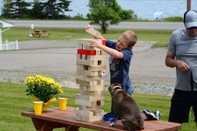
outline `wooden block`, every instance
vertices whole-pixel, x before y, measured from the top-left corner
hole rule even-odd
[[[84,100],[85,101],[97,101],[104,100],[104,95],[98,96],[93,96],[85,95],[77,94],[76,97],[76,99]]]
[[[96,55],[94,56],[87,56],[87,60],[106,60],[106,55]]]
[[[96,50],[90,50],[78,49],[77,52],[77,54],[90,55],[90,56],[95,55],[96,55]]]
[[[101,33],[96,30],[92,28],[88,28],[90,29],[86,29],[85,31],[90,34],[98,38],[102,37],[101,36]]]
[[[96,55],[105,55],[108,54],[104,51],[100,49],[96,48],[95,51],[96,51]]]
[[[83,96],[78,99],[75,99],[75,104],[80,105],[91,107],[100,106],[104,105],[104,96],[100,96],[100,100],[99,100],[92,101],[82,100],[85,99]]]
[[[91,111],[84,111],[80,110],[77,108],[75,108],[75,114],[79,115],[80,116],[89,117],[93,116],[93,112]]]
[[[80,105],[87,106],[91,106],[95,103],[88,101],[78,99],[75,99],[75,104]]]
[[[100,106],[88,107],[87,105],[86,110],[100,110]]]
[[[102,65],[97,65],[99,66],[90,66],[89,65],[88,70],[93,71],[101,71],[106,70],[106,66]]]
[[[105,91],[104,90],[102,91],[82,91],[81,89],[80,94],[83,95],[96,96],[104,96]]]
[[[75,99],[75,104],[80,105],[89,106],[90,107],[99,105],[97,106],[101,106],[103,102],[101,102],[105,100],[97,101],[87,101],[79,99]]]
[[[81,48],[77,49],[77,54],[91,55],[107,55],[105,54],[107,53],[102,50],[97,48],[93,49],[92,48],[86,49],[85,50],[83,45]]]
[[[103,91],[104,89],[104,85],[88,86],[86,86],[80,85],[79,88],[80,90],[85,91]]]
[[[77,70],[77,74],[79,75],[92,76],[99,76],[99,73],[98,72],[94,72],[83,70]]]
[[[86,46],[90,46],[90,45],[92,41],[93,40],[95,39],[78,39],[77,41],[78,43],[84,45],[82,46],[88,45]]]
[[[76,94],[76,99],[80,99],[80,94]]]
[[[90,46],[91,42],[93,39],[78,39],[77,41],[79,44],[86,45]]]
[[[78,79],[91,81],[94,80],[102,80],[102,77],[100,76],[87,76],[81,75],[77,75],[76,78]]]
[[[98,81],[88,81],[77,79],[76,80],[76,84],[87,86],[94,86],[98,85],[97,82]]]
[[[88,117],[77,115],[76,114],[75,119],[78,120],[87,122],[91,122],[98,121],[102,120],[103,114],[104,116],[104,111],[101,111],[100,114],[101,115]]]
[[[91,118],[93,116],[99,116],[103,115],[103,112],[105,111],[101,110],[93,110],[87,111],[89,110],[84,111],[76,109],[75,110],[75,114],[81,116]]]
[[[78,53],[77,58],[77,64],[86,65],[90,65],[94,66],[99,65],[106,65],[106,60],[105,59],[101,60],[90,60],[86,58],[88,57],[84,58],[83,55],[79,55]]]
[[[98,65],[99,62],[97,61],[92,61],[84,59],[82,59],[82,55],[79,55],[78,53],[77,58],[77,63],[76,61],[77,64],[86,65]],[[103,63],[104,63],[104,62],[103,61]]]
[[[101,70],[103,71],[99,71],[99,75],[102,76],[106,75],[106,70]]]
[[[79,105],[79,110],[86,111],[87,110],[87,106],[81,105]],[[95,109],[99,108],[100,110],[100,107],[99,107],[95,108]]]
[[[84,111],[88,111],[86,110],[91,111],[96,110],[100,110],[100,106],[96,105],[98,106],[90,107],[82,105],[79,105],[78,110]]]
[[[86,60],[87,60],[87,55],[81,55],[81,59]]]
[[[100,79],[102,80],[90,80],[92,81],[86,80],[76,79],[76,83],[80,85],[81,86],[86,86],[96,88],[95,86],[97,86],[99,89],[99,85],[100,86],[104,85],[104,80]]]
[[[89,71],[88,68],[89,70],[89,65],[85,65],[77,64],[76,68],[77,66],[77,70],[84,70]]]
[[[78,49],[84,49],[83,46],[83,44],[78,44]]]
[[[83,44],[78,43],[78,49],[91,50],[99,49],[96,47],[91,47],[90,45],[86,44],[85,45]]]
[[[94,71],[92,72],[97,71],[101,71],[106,70],[106,66],[104,65],[90,66],[92,65],[88,66],[90,65],[85,65],[77,64],[77,70],[81,70]]]
[[[91,118],[80,116],[82,117],[76,116],[76,118],[75,119],[80,121],[91,122],[98,121],[102,120],[102,116],[95,116],[89,117]]]
[[[83,70],[83,66],[78,64],[77,64],[76,68],[77,66],[77,70]]]

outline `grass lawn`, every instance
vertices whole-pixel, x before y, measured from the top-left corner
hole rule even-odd
[[[30,29],[28,28],[16,27],[12,27],[12,28],[2,33],[2,39],[4,42],[7,38],[8,41],[13,41],[18,40],[20,43],[20,41],[31,40],[51,40],[70,41],[75,40],[81,38],[91,38],[91,35],[85,32],[85,26],[84,29],[77,29],[73,28],[69,29],[63,28],[39,28],[39,30],[46,30],[51,34],[47,37],[40,38],[38,37],[29,37],[30,31]],[[170,30],[133,30],[137,35],[138,36],[138,40],[150,41],[154,41],[157,43],[152,47],[167,47],[169,38],[172,31]],[[121,34],[121,33],[125,31],[126,30],[117,29],[119,30],[113,29],[109,29],[106,34],[101,34],[107,39],[111,39],[116,40]]]
[[[30,97],[26,96],[26,91],[25,93],[26,85],[23,83],[18,83],[0,82],[0,97],[1,95],[0,104],[0,131],[35,131],[35,129],[30,118],[28,117],[21,116],[21,112],[25,110],[32,110],[33,106],[32,100]],[[161,114],[161,120],[167,121],[168,120],[168,116],[170,104],[170,98],[172,97],[166,96],[144,94],[133,93],[133,97],[137,102],[139,105],[140,109],[147,108],[152,111],[154,111],[159,110]],[[79,89],[63,88],[64,92],[64,93],[60,95],[63,97],[67,97],[68,99],[68,106],[73,107],[77,107],[79,106],[75,104],[75,96],[79,93]],[[190,115],[190,121],[188,124],[184,124],[181,130],[182,131],[196,131],[195,124],[193,121],[192,117]],[[107,113],[110,109],[111,99],[109,94],[106,90],[105,97],[105,104],[101,108],[105,110]],[[58,102],[53,103],[55,104],[49,105],[49,109],[51,107],[56,107],[58,106]],[[80,128],[80,131],[94,131],[92,130],[87,129],[83,128]],[[65,131],[63,130],[65,129],[61,128],[59,129],[55,129],[55,131]]]

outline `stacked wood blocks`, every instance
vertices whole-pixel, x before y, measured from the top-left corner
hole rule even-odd
[[[103,115],[104,115],[104,111],[99,108],[104,104],[104,82],[102,78],[103,75],[105,75],[106,67],[106,53],[100,49],[99,49],[95,47],[90,47],[90,44],[93,39],[80,39],[79,41],[78,39],[79,47],[77,51],[77,74],[76,83],[79,84],[80,90],[80,94],[77,94],[76,97],[75,103],[79,105],[79,107],[75,109],[76,118],[77,120],[86,121],[88,122],[101,120]],[[100,43],[105,45],[105,40],[97,39]]]

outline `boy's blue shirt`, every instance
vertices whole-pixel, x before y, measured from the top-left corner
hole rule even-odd
[[[124,90],[130,94],[131,94],[129,87],[130,88],[132,84],[132,83],[129,76],[130,65],[131,63],[131,59],[133,55],[133,51],[131,49],[127,48],[125,49],[120,51],[123,55],[123,59],[112,58],[114,57],[110,56],[109,60],[110,76],[110,81],[111,85],[113,83],[120,83],[124,86]],[[112,48],[116,50],[116,42],[108,40],[106,42],[106,46]]]

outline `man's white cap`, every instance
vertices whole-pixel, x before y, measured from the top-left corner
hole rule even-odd
[[[192,10],[190,11],[188,11],[185,16],[185,24],[187,28],[193,27],[197,27],[197,12],[196,12]]]

